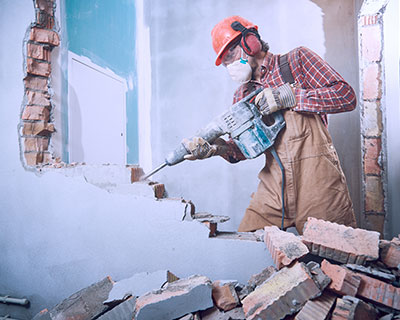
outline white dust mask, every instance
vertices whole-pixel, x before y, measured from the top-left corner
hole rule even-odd
[[[250,81],[252,77],[252,69],[250,65],[249,64],[247,59],[240,58],[240,59],[235,61],[227,66],[227,69],[230,76],[233,80],[238,82],[242,84]]]

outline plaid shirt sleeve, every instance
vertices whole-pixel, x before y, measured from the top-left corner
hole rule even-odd
[[[289,53],[289,58],[292,71],[297,83],[302,87],[296,87],[295,91],[297,104],[292,110],[299,111],[326,113],[336,113],[350,111],[355,109],[357,101],[354,91],[350,85],[326,62],[315,53],[309,49],[304,47],[300,47]]]

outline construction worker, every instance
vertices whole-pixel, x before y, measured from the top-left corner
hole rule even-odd
[[[277,157],[274,157],[270,151],[265,152],[266,158],[265,166],[259,174],[260,181],[240,224],[238,231],[252,231],[273,225],[285,228],[295,226],[300,235],[308,216],[355,227],[356,223],[352,204],[343,172],[335,149],[327,129],[327,114],[350,111],[356,107],[356,99],[354,91],[334,69],[315,53],[304,47],[299,47],[284,55],[275,55],[270,52],[268,44],[260,38],[257,26],[240,16],[233,16],[221,20],[211,31],[213,47],[217,55],[215,64],[225,66],[232,79],[241,83],[234,95],[234,103],[260,87],[265,88],[255,97],[255,103],[265,118],[280,109],[287,125],[280,133],[274,145]],[[232,164],[246,159],[232,140],[219,139],[211,145],[202,138],[196,137],[191,140],[184,139],[183,143],[191,153],[185,158],[190,160],[207,158],[218,154]]]

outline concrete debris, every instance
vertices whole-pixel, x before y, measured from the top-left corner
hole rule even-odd
[[[175,276],[167,270],[161,270],[150,273],[146,272],[136,274],[130,278],[119,281],[114,284],[110,293],[109,294],[108,299],[104,301],[104,304],[110,304],[123,301],[124,300],[131,296],[136,297],[143,295],[147,292],[160,289],[167,282],[172,282],[171,279],[177,280],[177,277]]]
[[[230,220],[230,216],[213,215],[209,213],[203,212],[201,213],[195,213],[193,217],[195,219],[200,222],[220,223],[222,223],[226,222]]]
[[[269,250],[274,261],[275,265],[278,270],[285,266],[290,265],[293,261],[302,257],[306,255],[309,251],[307,247],[301,240],[301,238],[289,232],[282,231],[276,226],[270,226],[264,228],[264,241],[266,245]]]
[[[178,280],[169,284],[163,289],[146,294],[138,298],[136,302],[135,313],[135,319],[140,320],[167,319],[175,319],[183,316],[189,313],[207,309],[213,306],[212,295],[212,287],[211,282],[207,277],[195,275],[188,278]]]
[[[72,295],[49,311],[46,309],[35,315],[34,320],[65,320],[69,319],[90,320],[145,320],[149,319],[172,320],[239,320],[266,319],[327,320],[358,319],[365,320],[374,319],[389,320],[400,319],[400,271],[397,267],[399,239],[395,238],[391,241],[379,240],[375,232],[352,228],[316,219],[310,218],[305,227],[302,240],[310,252],[308,253],[299,242],[299,237],[270,226],[258,232],[240,233],[228,233],[218,232],[217,237],[228,234],[227,239],[238,239],[264,242],[280,270],[271,265],[251,277],[246,284],[241,284],[236,281],[216,280],[212,282],[206,276],[196,275],[181,280],[166,269],[150,273],[139,273],[130,278],[115,282],[108,277]],[[196,218],[193,205],[189,205],[187,215],[191,218]],[[216,221],[214,216],[203,216],[201,223]]]
[[[236,282],[226,281],[221,281],[219,280],[212,283],[212,296],[214,303],[220,310],[227,311],[234,309],[235,307],[239,305],[239,298],[235,289]]]
[[[368,261],[377,260],[379,257],[379,238],[380,234],[378,232],[349,227],[343,225],[309,217],[303,231],[302,239],[312,253],[316,255],[342,263],[347,263],[364,264]]]

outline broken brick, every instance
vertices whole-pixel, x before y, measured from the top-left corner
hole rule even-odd
[[[59,37],[57,33],[51,30],[42,29],[42,28],[33,27],[31,30],[30,35],[30,40],[37,42],[42,43],[48,44],[54,46],[58,46],[60,42]]]
[[[368,276],[360,273],[355,273],[361,278],[361,282],[357,294],[358,297],[364,298],[369,300],[389,307],[400,311],[400,288],[394,287],[394,286],[382,281]]]
[[[178,318],[192,312],[208,309],[213,306],[212,295],[212,288],[211,281],[206,277],[196,275],[185,279],[181,279],[168,284],[160,290],[149,293],[138,298],[136,302],[135,313],[135,320],[152,319],[173,319]]]
[[[332,315],[331,320],[352,320],[354,319],[373,320],[377,319],[378,313],[374,307],[363,301],[354,297],[348,296],[344,296],[342,299],[338,298],[336,302],[336,306],[334,310]]]
[[[47,84],[48,80],[49,79],[36,76],[29,75],[24,78],[25,87],[29,89],[44,91],[47,91]]]
[[[325,291],[322,295],[312,300],[307,301],[307,302],[297,315],[296,314],[295,320],[322,320],[326,319],[336,300],[336,295],[332,294],[327,291]]]
[[[27,106],[24,111],[22,115],[22,120],[42,120],[47,122],[48,121],[50,116],[50,112],[46,107],[42,106]]]
[[[253,290],[258,286],[260,285],[266,280],[273,274],[277,271],[274,266],[270,266],[266,268],[259,273],[251,276],[251,277],[248,281],[247,285]]]
[[[303,232],[303,241],[308,247],[312,254],[337,261],[343,263],[349,263],[364,264],[368,261],[379,259],[379,238],[380,234],[378,232],[355,228],[350,227],[310,217],[308,219]]]
[[[164,184],[158,183],[156,183],[152,185],[153,191],[154,189],[154,194],[155,198],[159,199],[164,198],[165,191],[165,187]]]
[[[96,318],[106,311],[109,308],[102,303],[107,297],[113,285],[113,282],[110,277],[106,277],[106,278],[94,284],[75,293],[66,299],[49,311],[52,319],[91,319]]]
[[[138,166],[134,166],[136,167],[131,167],[131,183],[137,182],[140,181],[142,176],[144,176],[144,172],[142,168]]]
[[[355,271],[361,272],[376,278],[391,282],[393,282],[396,280],[396,276],[387,270],[384,272],[370,266],[366,267],[361,265],[353,264],[347,264],[344,266],[348,269]]]
[[[50,49],[48,46],[35,44],[33,43],[28,43],[27,48],[27,53],[28,57],[29,57],[41,60],[50,61]]]
[[[51,64],[46,62],[42,62],[35,60],[31,58],[27,58],[27,71],[29,74],[46,77],[50,77],[49,76],[51,72]]]
[[[246,320],[245,315],[242,308],[238,307],[226,312],[221,311],[216,307],[214,307],[200,312],[201,320]]]
[[[205,221],[206,222],[201,222],[210,230],[209,235],[209,237],[215,237],[217,234],[217,223],[213,223]]]
[[[400,239],[396,237],[389,242],[387,240],[387,245],[383,245],[381,250],[380,253],[380,259],[384,264],[390,268],[399,268],[400,264]],[[381,242],[384,243],[386,242]]]
[[[321,264],[321,268],[324,273],[330,278],[331,278],[331,282],[328,286],[329,289],[336,293],[341,295],[356,296],[359,287],[361,282],[361,278],[357,276],[352,272],[338,265],[331,264],[327,260],[323,260]]]
[[[228,311],[234,309],[239,303],[239,299],[236,292],[235,288],[235,284],[232,282],[214,281],[212,284],[212,295],[215,305],[220,309],[224,311]]]
[[[42,121],[38,122],[25,122],[22,131],[23,135],[34,135],[47,136],[49,135],[55,131],[54,124]]]
[[[271,255],[278,270],[285,266],[290,265],[293,261],[302,257],[308,253],[309,251],[307,247],[301,240],[301,239],[292,233],[283,231],[276,226],[269,226],[264,228],[264,241]]]
[[[44,155],[44,153],[42,152],[24,152],[24,156],[26,161],[26,164],[29,166],[35,166],[41,163],[43,163]]]
[[[307,301],[320,295],[321,291],[319,287],[314,280],[307,267],[302,263],[295,263],[293,266],[284,268],[274,274],[266,281],[246,297],[242,300],[243,308],[247,320],[256,319],[281,319],[286,316],[294,313],[300,310]]]
[[[49,142],[49,138],[44,138],[42,137],[38,138],[34,137],[36,138],[26,138],[24,139],[24,143],[25,151],[30,151],[39,152],[46,151],[48,148]]]
[[[36,0],[35,3],[36,8],[37,8],[41,11],[43,11],[49,14],[53,14],[54,7],[53,6],[53,1],[45,0]]]
[[[40,92],[36,92],[28,90],[26,93],[27,97],[27,104],[30,105],[50,106],[50,98],[49,94],[45,94]]]

